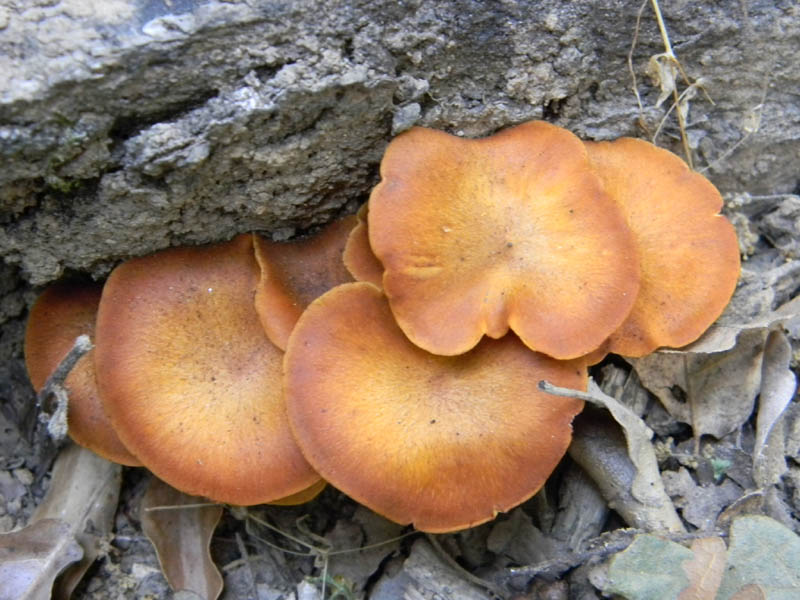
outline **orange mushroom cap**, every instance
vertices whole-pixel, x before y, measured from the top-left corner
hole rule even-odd
[[[159,478],[186,493],[244,506],[277,500],[302,491],[320,479],[304,459],[291,435],[281,390],[282,352],[265,337],[253,301],[261,274],[253,251],[253,236],[248,234],[216,246],[171,249],[123,263],[112,272],[103,291],[97,318],[96,351],[97,380],[104,405],[121,439]]]
[[[284,350],[289,336],[298,318],[308,304],[317,297],[337,285],[354,280],[344,265],[342,257],[349,233],[357,223],[355,215],[350,215],[328,225],[315,235],[301,240],[286,242],[273,242],[255,235],[255,250],[262,277],[256,293],[256,308],[267,336],[275,345]]]
[[[690,170],[684,161],[670,152],[639,139],[623,138],[612,142],[586,143],[591,163],[610,197],[619,205],[634,235],[640,260],[641,285],[631,312],[618,330],[613,333],[605,345],[606,351],[629,356],[643,356],[662,346],[681,347],[697,339],[719,316],[734,292],[740,271],[740,257],[735,229],[720,213],[723,201],[715,187],[703,176]]]
[[[321,479],[307,488],[289,496],[269,502],[273,505],[284,506],[292,506],[306,503],[314,499],[324,490],[327,485],[326,481]]]
[[[438,131],[415,128],[400,135],[389,145],[381,165],[382,180],[371,194],[368,223],[370,245],[385,268],[383,286],[398,324],[414,343],[435,354],[454,355],[471,349],[484,334],[498,339],[511,328],[529,348],[560,359],[574,358],[594,350],[624,321],[638,291],[638,259],[630,230],[615,203],[609,199],[589,165],[586,151],[580,140],[568,131],[543,122],[529,122],[480,140],[466,140]]]
[[[412,344],[397,326],[385,297],[373,284],[360,282],[341,285],[314,301],[300,318],[289,341],[284,363],[286,403],[292,429],[307,459],[330,483],[363,504],[390,519],[431,532],[444,532],[478,525],[526,500],[542,486],[565,452],[571,437],[571,421],[584,405],[579,400],[550,396],[536,387],[543,378],[571,388],[586,388],[586,369],[582,361],[559,361],[529,350],[513,335],[483,342],[470,352],[456,357],[433,355]]]
[[[347,269],[356,281],[367,281],[381,288],[384,268],[373,252],[369,244],[367,224],[368,203],[364,203],[357,213],[357,224],[350,232],[343,254],[343,261]]]
[[[44,387],[48,379],[71,349],[77,337],[84,334],[94,338],[96,314],[102,288],[101,284],[79,281],[65,281],[51,285],[39,297],[31,308],[25,334],[25,357],[26,367],[32,384],[37,393]],[[95,381],[94,350],[90,351],[80,358],[64,381],[69,397],[67,416],[69,436],[78,444],[111,461],[130,466],[140,466],[141,462],[127,450],[116,434],[102,406]]]

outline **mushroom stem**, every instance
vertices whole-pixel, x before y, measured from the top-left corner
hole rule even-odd
[[[37,395],[37,407],[40,412],[39,421],[47,424],[47,431],[56,444],[60,444],[67,435],[67,420],[68,394],[64,384],[65,380],[76,364],[84,355],[92,349],[93,345],[88,335],[83,334],[77,337],[72,347],[59,364],[55,370],[48,378],[45,384]],[[48,398],[52,396],[56,399],[54,410],[48,414],[46,407]]]

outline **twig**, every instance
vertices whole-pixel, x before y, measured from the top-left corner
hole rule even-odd
[[[569,388],[556,386],[545,380],[540,381],[538,385],[539,389],[552,395],[563,397],[579,399],[611,412],[616,422],[625,428],[635,422],[633,426],[637,428],[637,433],[649,440],[653,437],[653,432],[636,414],[618,400],[606,394],[591,379],[586,392]]]
[[[589,541],[586,550],[569,553],[561,557],[540,562],[534,565],[507,568],[503,578],[507,580],[516,577],[526,577],[530,579],[541,576],[556,577],[570,569],[574,568],[594,559],[603,559],[627,548],[633,541],[636,536],[642,534],[653,534],[644,530],[634,529],[625,529],[603,534]],[[656,534],[660,537],[678,543],[708,537],[727,537],[727,533],[720,531],[697,531],[688,533],[673,533],[667,532]],[[612,535],[618,538],[606,541]]]
[[[37,395],[37,407],[39,411],[39,422],[46,423],[47,432],[57,445],[65,439],[67,431],[68,394],[64,384],[65,380],[76,364],[83,356],[94,347],[88,335],[80,335],[76,339],[72,347],[47,380]],[[47,410],[47,402],[50,397],[55,397],[55,407],[50,414]]]
[[[629,72],[631,76],[633,91],[635,95],[639,109],[639,122],[642,128],[649,134],[645,121],[644,114],[644,109],[638,89],[637,80],[633,64],[633,56],[638,40],[642,16],[648,0],[643,0],[637,15],[636,23],[633,38],[627,59]]]
[[[578,390],[556,386],[547,381],[543,380],[538,383],[538,388],[545,392],[556,396],[579,399],[585,401],[602,408],[608,408],[608,401],[591,392],[585,392]]]
[[[669,38],[661,12],[660,7],[657,0],[651,0],[651,4],[653,8],[665,48],[665,53],[673,58],[675,57]]]
[[[781,200],[785,199],[789,197],[800,197],[795,194],[789,193],[783,193],[781,194],[755,195],[751,195],[749,196],[751,200],[763,201],[774,200]]]
[[[325,550],[288,533],[264,520],[257,517],[250,512],[248,512],[246,518],[286,538],[307,549],[308,550],[301,555],[310,556],[314,556]],[[279,550],[294,554],[301,554],[294,551],[279,547],[276,548]]]
[[[357,552],[373,549],[401,540],[407,537],[421,533],[419,530],[411,530],[401,535],[378,542],[373,543],[358,547],[338,550],[332,550],[328,552],[328,556]]]
[[[94,347],[88,335],[84,334],[77,337],[71,349],[47,380],[39,395],[40,402],[45,397],[44,394],[55,385],[62,385],[69,373],[81,357]]]

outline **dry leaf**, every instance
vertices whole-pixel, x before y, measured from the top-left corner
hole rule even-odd
[[[71,567],[59,578],[53,591],[53,598],[67,600],[85,573],[101,552],[101,544],[111,536],[114,517],[117,507],[121,482],[121,466],[102,458],[90,451],[71,443],[62,450],[54,465],[50,487],[44,499],[33,514],[32,522],[47,519],[58,519],[69,524],[69,530],[83,549],[83,558],[78,564]]]
[[[485,600],[488,596],[487,591],[467,581],[463,573],[458,572],[440,558],[427,540],[419,539],[412,546],[410,555],[403,565],[403,570],[413,582],[403,591],[408,598],[429,598],[433,597],[454,598],[461,600]]]
[[[767,600],[765,591],[758,584],[748,584],[742,588],[735,594],[731,598],[730,600]]]
[[[765,346],[762,368],[762,380],[757,420],[755,444],[753,454],[754,478],[761,487],[777,483],[786,470],[783,427],[775,427],[795,393],[797,385],[796,377],[790,367],[792,356],[792,348],[786,336],[781,331],[773,331],[768,337]]]
[[[747,331],[762,330],[796,319],[800,316],[800,296],[786,301],[800,284],[800,261],[794,260],[764,271],[743,268],[739,284],[728,306],[716,322],[695,342],[674,352],[700,354],[705,354],[725,351],[734,347],[740,334]]]
[[[698,485],[685,467],[681,467],[676,471],[667,470],[663,472],[662,476],[666,489],[674,504],[681,512],[683,519],[700,530],[708,530],[713,527],[721,511],[739,498],[743,490],[735,483],[727,479],[718,484],[710,484]]]
[[[731,600],[747,586],[756,585],[760,587],[768,598],[779,600],[797,599],[800,588],[800,538],[791,530],[772,519],[762,516],[744,516],[736,519],[731,526],[727,562],[724,577],[717,596],[717,600]]]
[[[385,559],[399,548],[401,542],[393,539],[401,534],[403,527],[388,520],[362,506],[358,506],[351,520],[342,519],[338,521],[334,529],[327,537],[328,542],[338,552],[330,557],[328,565],[328,572],[330,576],[343,578],[353,583],[355,591],[360,592],[366,587],[369,580],[379,569]],[[368,546],[367,550],[358,550],[361,546]]]
[[[691,424],[696,437],[709,434],[719,438],[739,428],[750,417],[760,387],[763,344],[766,337],[766,330],[754,329],[742,332],[735,347],[729,351],[711,354],[673,353],[657,353],[638,359],[630,359],[644,386],[656,395],[670,414],[679,421]]]
[[[717,517],[716,528],[728,528],[733,521],[745,515],[764,514],[765,499],[763,490],[757,490],[746,493],[731,504]]]
[[[660,93],[655,105],[659,106],[676,90],[676,76],[678,72],[677,62],[673,54],[661,53],[650,57],[647,68],[647,73],[653,81],[660,89]]]
[[[797,385],[796,378],[790,367],[792,356],[792,348],[786,336],[781,331],[772,331],[766,340],[762,370],[762,379],[754,453],[757,454],[761,452],[774,425],[794,396]]]
[[[672,531],[684,531],[683,525],[664,489],[651,439],[652,432],[639,417],[623,404],[604,393],[591,378],[587,394],[580,397],[609,411],[625,436],[625,443],[620,447],[613,435],[608,432],[609,426],[598,422],[589,423],[587,418],[577,418],[572,443],[569,448],[570,456],[588,472],[598,486],[611,507],[618,511],[631,526],[652,530],[665,529]],[[621,455],[621,449],[626,456]]]
[[[760,271],[745,268],[734,296],[723,314],[698,341],[679,350],[665,350],[643,358],[630,360],[645,387],[654,393],[672,416],[678,420],[692,425],[696,436],[707,434],[721,437],[737,429],[750,415],[761,384],[762,367],[761,353],[769,328],[781,323],[788,325],[800,320],[800,297],[794,298],[775,309],[777,303],[790,296],[800,283],[800,261],[789,261]]]
[[[205,499],[186,495],[163,482],[153,477],[142,500],[141,509],[142,529],[155,548],[164,576],[174,591],[187,590],[195,593],[206,600],[214,600],[220,595],[223,585],[222,578],[210,555],[209,549],[211,538],[222,514],[222,507],[218,505],[195,506],[208,503]],[[183,505],[192,505],[185,508],[179,508]]]
[[[696,539],[691,546],[693,556],[682,563],[683,569],[689,579],[689,586],[680,593],[677,600],[708,600],[714,598],[721,582],[724,571],[726,559],[726,548],[723,540],[717,537]]]
[[[800,585],[800,537],[773,519],[761,516],[747,516],[735,519],[731,528],[730,546],[726,553],[723,541],[718,538],[708,538],[695,541],[689,550],[678,544],[649,534],[637,535],[626,550],[615,555],[610,561],[607,580],[603,583],[603,592],[617,594],[629,600],[767,600],[787,600],[797,598]]]
[[[800,258],[798,251],[798,233],[800,229],[800,196],[788,194],[775,206],[772,202],[774,209],[763,217],[758,225],[761,233],[770,243],[774,247],[778,249],[786,256],[793,258]],[[760,117],[760,111],[754,111],[756,120]]]
[[[604,393],[616,399],[640,418],[644,418],[649,409],[651,402],[651,395],[642,385],[635,371],[617,366],[611,362],[602,366],[600,379],[602,383],[601,387]]]
[[[486,548],[503,559],[504,563],[521,565],[530,564],[536,564],[552,558],[564,552],[563,545],[547,535],[534,525],[531,517],[518,507],[510,513],[508,519],[496,522],[486,540]]]
[[[64,568],[82,558],[83,551],[73,537],[70,526],[65,522],[55,519],[43,519],[18,531],[0,535],[0,600],[48,600],[51,596],[54,580]]]
[[[680,567],[693,558],[692,552],[681,545],[650,534],[641,534],[636,536],[628,548],[617,554],[611,559],[608,571],[608,579],[603,590],[604,594],[618,594],[630,600],[676,600],[688,584],[687,573]]]
[[[569,456],[584,469],[597,485],[610,508],[618,512],[630,526],[651,531],[664,530],[683,531],[683,525],[663,487],[657,468],[652,466],[649,458],[642,458],[645,454],[654,452],[652,446],[642,444],[637,447],[642,449],[642,456],[637,458],[642,468],[638,469],[629,454],[629,448],[619,425],[605,412],[587,410],[576,418],[573,424],[574,430],[573,440],[568,449]],[[651,492],[645,496],[653,502],[642,502],[631,493],[636,478],[641,482],[652,482]]]
[[[642,503],[653,504],[668,501],[662,485],[656,457],[651,441],[653,433],[640,417],[614,398],[604,393],[591,378],[588,388],[600,405],[608,410],[614,419],[622,428],[626,439],[629,455],[636,468],[636,473],[631,490],[634,497]]]
[[[559,486],[557,511],[548,534],[552,538],[564,543],[569,551],[575,552],[586,547],[588,540],[599,535],[603,529],[608,517],[609,509],[598,487],[585,471],[577,464],[571,463],[566,466]]]

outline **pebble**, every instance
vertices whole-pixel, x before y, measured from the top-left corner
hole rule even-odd
[[[6,510],[8,514],[13,515],[19,514],[22,508],[22,502],[18,497],[13,499],[6,502]]]
[[[14,528],[15,524],[15,520],[9,515],[5,515],[0,518],[0,533],[5,533],[10,531]]]
[[[18,481],[24,485],[28,486],[32,485],[34,481],[34,477],[32,473],[29,469],[25,468],[17,468],[12,471],[13,475]]]

